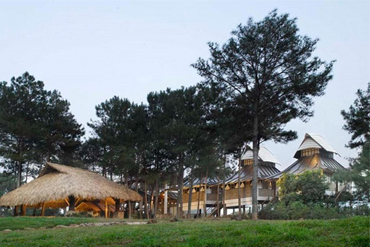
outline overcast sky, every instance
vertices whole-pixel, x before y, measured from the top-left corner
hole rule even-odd
[[[209,54],[207,42],[211,41],[222,44],[230,38],[230,33],[240,23],[245,24],[250,16],[259,21],[276,7],[279,13],[289,13],[291,17],[299,18],[297,22],[301,34],[320,39],[315,54],[325,61],[337,60],[333,70],[334,79],[330,81],[324,96],[315,99],[314,116],[307,124],[297,120],[292,121],[285,127],[297,131],[299,138],[287,144],[266,143],[266,145],[282,163],[281,170],[294,162],[293,155],[303,139],[305,132],[319,133],[341,154],[335,158],[346,167],[349,163],[343,158],[356,156],[356,151],[345,148],[351,136],[341,128],[345,123],[339,112],[343,109],[348,109],[356,98],[355,92],[360,88],[365,89],[370,79],[370,1],[116,1],[30,1],[0,1],[0,81],[10,81],[11,77],[20,75],[26,71],[45,83],[47,90],[57,89],[71,104],[71,110],[77,120],[84,125],[96,116],[94,106],[116,95],[138,103],[146,103],[146,97],[149,92],[163,90],[169,87],[173,89],[197,84],[201,79],[190,65],[200,57],[207,58]]]

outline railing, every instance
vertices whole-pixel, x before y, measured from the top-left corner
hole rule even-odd
[[[271,189],[259,189],[258,192],[258,196],[265,197],[273,197],[274,195],[274,191]]]

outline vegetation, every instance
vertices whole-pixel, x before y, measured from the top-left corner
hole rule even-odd
[[[354,148],[364,146],[365,142],[370,140],[370,81],[368,87],[366,91],[359,89],[356,94],[359,97],[355,100],[354,105],[350,106],[349,110],[347,112],[342,109],[341,113],[346,123],[343,128],[351,134],[352,134],[351,140],[348,145],[350,148]]]
[[[305,204],[300,201],[294,201],[287,205],[283,203],[269,203],[266,207],[259,211],[259,215],[261,219],[276,220],[288,220],[311,219],[319,219],[321,220],[338,219],[351,217],[356,215],[361,216],[370,216],[370,208],[365,205],[354,208],[350,207],[334,207],[329,203],[317,203]]]
[[[50,228],[54,227],[58,225],[65,225],[78,224],[90,222],[96,222],[104,220],[102,219],[98,218],[66,217],[0,217],[0,231],[7,229],[14,230],[22,230],[28,228],[38,228],[42,227],[46,228]]]
[[[69,102],[63,98],[58,91],[48,91],[44,89],[44,83],[41,81],[36,81],[34,77],[27,72],[17,78],[13,77],[9,85],[5,82],[0,82],[0,156],[2,157],[0,165],[15,176],[17,180],[17,187],[19,187],[24,180],[22,176],[23,173],[33,175],[38,174],[40,167],[36,167],[34,171],[30,165],[35,164],[41,164],[47,161],[58,161],[70,165],[74,164],[71,157],[80,144],[80,139],[84,132],[80,124],[77,123],[73,116],[69,111]]]
[[[297,201],[301,202],[305,204],[319,203],[324,201],[325,195],[325,191],[328,187],[324,177],[321,171],[307,171],[297,176],[293,174],[285,174],[279,179],[278,184],[280,188],[278,193],[280,201],[287,205]]]
[[[313,97],[323,95],[328,81],[332,79],[331,73],[333,62],[325,63],[317,57],[311,57],[318,40],[313,40],[306,36],[299,35],[295,19],[289,19],[288,14],[278,15],[276,10],[259,22],[254,22],[251,17],[245,26],[239,25],[237,29],[232,32],[232,38],[221,47],[216,43],[209,43],[211,58],[207,61],[201,58],[193,66],[204,79],[203,84],[224,95],[226,101],[221,101],[217,108],[223,109],[225,104],[233,106],[234,110],[229,112],[231,118],[238,119],[240,124],[230,126],[242,139],[244,143],[252,141],[254,161],[252,199],[252,210],[253,218],[257,220],[257,192],[258,170],[258,154],[261,141],[271,140],[284,143],[298,138],[296,132],[284,130],[285,125],[292,119],[299,118],[305,121],[314,114],[310,109],[313,104]]]
[[[346,123],[343,128],[353,135],[347,147],[354,148],[360,148],[361,151],[358,157],[352,160],[349,171],[337,172],[333,178],[337,181],[349,184],[353,182],[355,184],[356,188],[355,192],[353,193],[356,199],[362,201],[369,202],[370,198],[370,172],[369,168],[370,160],[370,91],[370,83],[368,83],[367,91],[359,90],[356,92],[358,97],[355,101],[353,105],[351,105],[348,112],[342,111],[341,113],[346,121]]]
[[[126,225],[95,227],[71,228],[14,231],[10,232],[0,232],[0,246],[7,246],[113,246],[229,246],[336,246],[368,246],[370,239],[368,232],[370,226],[368,217],[356,217],[352,218],[331,221],[321,220],[289,221],[232,221],[228,219],[215,221],[209,220],[182,221],[173,223],[163,222],[156,224],[134,226]],[[22,220],[20,217],[14,220]]]
[[[299,175],[287,174],[283,175],[278,182],[280,188],[279,193],[279,200],[275,202],[270,203],[258,213],[262,219],[271,219],[275,220],[280,219],[287,220],[302,219],[334,219],[343,218],[355,215],[361,215],[370,216],[370,208],[366,205],[361,206],[354,208],[347,206],[339,206],[339,202],[346,203],[350,197],[348,197],[344,192],[340,198],[337,194],[335,197],[326,195],[325,192],[328,186],[324,176],[320,171],[307,171]]]

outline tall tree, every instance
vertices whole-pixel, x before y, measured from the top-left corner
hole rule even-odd
[[[135,166],[135,153],[132,144],[132,136],[133,132],[130,126],[131,122],[132,104],[128,99],[122,99],[116,96],[96,106],[96,114],[99,120],[88,123],[88,126],[92,128],[95,135],[99,138],[99,142],[102,146],[103,150],[102,166],[102,172],[104,176],[110,175],[111,180],[113,177],[113,173],[119,175],[128,179],[129,173]]]
[[[44,89],[44,83],[41,81],[36,81],[34,77],[27,72],[17,78],[12,78],[9,85],[5,82],[0,82],[0,154],[8,165],[12,166],[17,176],[17,188],[21,185],[24,168],[25,163],[34,163],[41,164],[46,161],[55,160],[60,160],[68,153],[74,152],[80,143],[80,137],[84,134],[83,130],[69,111],[69,102],[61,97],[60,93],[56,91],[48,91]]]
[[[356,93],[358,97],[350,107],[347,112],[342,109],[341,113],[346,123],[342,128],[352,134],[351,140],[348,144],[348,147],[353,148],[361,147],[365,144],[366,140],[370,140],[370,81],[368,84],[367,90],[363,90],[359,89]]]
[[[227,96],[227,100],[233,104],[238,110],[231,115],[244,121],[245,128],[236,131],[246,142],[252,140],[253,144],[253,155],[254,159],[252,201],[252,213],[253,219],[257,219],[257,192],[258,170],[258,153],[261,141],[272,140],[285,143],[298,137],[296,132],[284,130],[285,125],[291,120],[297,118],[307,121],[314,113],[309,109],[313,104],[312,97],[323,95],[327,83],[332,77],[330,73],[334,62],[326,63],[317,58],[312,56],[318,40],[313,40],[306,36],[299,35],[295,19],[290,19],[288,14],[279,15],[275,9],[260,22],[254,22],[251,17],[246,26],[239,25],[228,42],[221,47],[216,43],[209,43],[211,58],[207,61],[200,58],[197,63],[192,65],[204,79],[203,84],[223,92]]]
[[[350,170],[338,172],[334,175],[334,180],[341,182],[349,183],[353,182],[356,186],[356,190],[354,196],[358,199],[370,199],[370,173],[369,169],[370,159],[370,82],[368,84],[367,92],[360,89],[356,92],[358,97],[350,107],[348,113],[343,110],[340,112],[346,121],[346,123],[343,128],[352,134],[351,139],[348,144],[348,147],[353,148],[361,148],[359,156],[351,161]]]
[[[202,127],[205,120],[202,105],[202,98],[196,87],[191,87],[175,90],[166,89],[168,90],[157,93],[151,93],[148,95],[149,109],[151,116],[151,121],[161,128],[157,133],[157,137],[153,139],[156,143],[157,149],[166,154],[169,165],[174,164],[170,168],[176,170],[178,182],[178,201],[177,216],[182,218],[183,208],[183,180],[186,167],[185,161],[203,142],[204,133]]]

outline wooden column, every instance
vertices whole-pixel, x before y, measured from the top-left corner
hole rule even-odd
[[[105,200],[105,218],[108,218],[108,211],[107,198]]]
[[[19,206],[15,206],[14,211],[14,216],[18,216],[19,214],[18,210],[19,212]]]
[[[72,195],[68,197],[69,201],[69,211],[74,211],[75,209],[75,204],[76,200],[74,196]]]
[[[115,199],[115,214],[114,212],[115,218],[118,218],[119,209],[120,205],[120,199]]]
[[[45,203],[42,203],[41,217],[42,216],[44,216],[45,212]]]
[[[21,216],[26,216],[26,205],[22,204],[24,205],[21,205]]]

